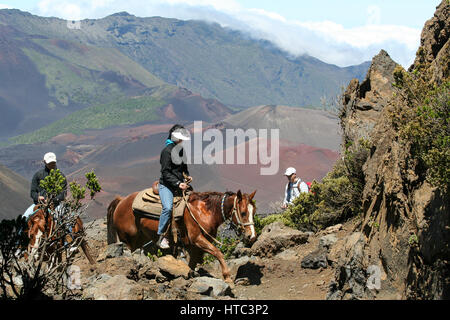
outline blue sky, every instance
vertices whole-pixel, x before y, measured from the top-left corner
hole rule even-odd
[[[292,55],[308,54],[327,62],[342,66],[357,64],[369,60],[382,49],[388,51],[392,58],[406,68],[412,63],[420,40],[420,33],[425,21],[432,17],[436,7],[442,0],[274,0],[119,0],[0,0],[0,7],[16,8],[43,16],[56,16],[64,19],[77,20],[88,18],[100,18],[119,11],[127,11],[138,16],[162,16],[181,19],[199,19],[218,23],[225,27],[242,30],[254,37],[271,41]]]
[[[380,24],[398,24],[415,28],[422,28],[425,21],[429,19],[433,14],[436,6],[440,3],[440,0],[432,1],[434,0],[322,0],[318,1],[280,0],[276,1],[272,0],[241,0],[240,3],[247,8],[256,8],[260,7],[266,10],[275,12],[289,19],[295,19],[307,21],[311,20],[313,21],[330,20],[342,24],[347,27],[353,27],[365,24],[367,19],[366,13],[369,6],[378,6],[380,9]]]

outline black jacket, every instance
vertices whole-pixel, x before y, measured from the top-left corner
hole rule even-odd
[[[187,166],[186,161],[179,164],[177,164],[172,161],[171,154],[172,150],[175,146],[175,144],[171,143],[164,148],[161,153],[160,159],[161,169],[161,174],[159,182],[168,188],[175,193],[180,193],[180,190],[178,186],[180,183],[184,182],[183,172],[189,176],[189,172]],[[182,149],[179,154],[185,160],[185,158]]]
[[[35,173],[32,179],[31,186],[31,191],[30,193],[32,198],[34,202],[34,204],[38,204],[38,197],[41,196],[46,197],[46,193],[45,189],[41,188],[40,185],[40,181],[44,179],[50,174],[50,170],[46,167],[43,168]],[[65,176],[61,173],[65,179],[63,185],[63,191],[59,194],[57,196],[53,201],[56,207],[59,203],[65,199],[67,192],[67,181]]]

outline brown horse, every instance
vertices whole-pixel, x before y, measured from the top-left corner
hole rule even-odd
[[[256,209],[252,200],[257,190],[250,194],[242,194],[240,190],[236,193],[228,192],[224,193],[212,192],[193,192],[189,195],[188,202],[190,210],[186,207],[184,211],[183,218],[178,224],[182,245],[187,249],[189,268],[194,269],[197,263],[201,262],[204,252],[210,253],[219,260],[223,276],[226,282],[232,283],[229,270],[224,260],[223,254],[211,242],[216,235],[218,227],[228,219],[243,232],[246,238],[252,243],[256,238],[253,219]],[[152,219],[135,216],[132,208],[132,204],[138,192],[134,192],[124,198],[117,197],[110,203],[107,212],[108,244],[115,243],[118,237],[123,242],[133,251],[152,241],[156,242],[158,238],[157,233],[159,221]]]
[[[28,227],[26,231],[30,240],[29,242],[26,259],[29,253],[32,257],[34,255],[39,247],[40,240],[43,235],[50,236],[54,227],[54,222],[52,214],[46,214],[43,208],[39,205],[34,207],[35,213],[29,218],[28,223]],[[87,241],[83,239],[80,246],[91,264],[95,264],[95,260],[92,258]],[[72,234],[74,235],[73,242],[76,236],[80,234],[83,229],[83,223],[81,219],[77,217],[75,225],[72,229]],[[63,245],[63,241],[61,241],[60,245]],[[52,251],[50,248],[47,250]]]

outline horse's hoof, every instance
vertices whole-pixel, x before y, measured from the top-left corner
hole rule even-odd
[[[229,279],[225,279],[225,282],[229,285],[231,289],[234,289],[235,287],[234,283],[231,278],[227,278]]]

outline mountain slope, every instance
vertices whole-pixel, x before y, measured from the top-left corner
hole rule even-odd
[[[330,114],[324,111],[282,106],[257,106],[234,114],[223,120],[224,127],[231,128],[274,129],[280,129],[280,139],[296,143],[334,150],[338,151],[341,140],[339,133],[338,119]]]
[[[331,98],[340,92],[340,87],[353,78],[361,79],[368,66],[368,62],[354,67],[342,68],[327,64],[308,56],[303,56],[293,59],[266,41],[256,41],[239,32],[223,28],[218,25],[199,21],[184,21],[158,17],[140,18],[124,13],[120,13],[96,20],[87,19],[82,21],[79,30],[68,29],[66,20],[39,17],[17,10],[0,10],[0,22],[13,27],[25,33],[60,39],[102,47],[116,48],[155,75],[168,83],[186,88],[205,97],[217,99],[227,105],[240,106],[251,106],[265,104],[279,104],[297,106],[320,106],[322,96]]]
[[[199,95],[166,83],[114,48],[103,48],[77,42],[23,33],[13,27],[0,24],[0,111],[3,115],[0,119],[0,138],[14,137],[8,143],[28,143],[41,142],[63,133],[81,133],[86,129],[100,129],[110,126],[128,125],[136,123],[161,121],[165,122],[197,120],[212,121],[229,115],[231,111],[218,101],[203,98]]]
[[[8,139],[13,144],[26,144],[43,142],[62,134],[74,134],[79,135],[84,134],[86,130],[100,129],[145,123],[186,123],[193,120],[206,121],[213,121],[230,115],[231,110],[216,100],[203,98],[199,95],[195,95],[185,89],[178,89],[172,92],[172,87],[166,92],[167,86],[138,96],[119,98],[109,103],[90,106],[69,115],[37,130]]]
[[[216,154],[224,160],[224,164],[189,164],[190,173],[195,178],[194,187],[199,191],[236,191],[240,189],[248,193],[257,190],[258,213],[266,213],[272,210],[272,203],[281,199],[284,193],[286,179],[282,174],[287,167],[294,166],[300,177],[306,181],[319,180],[329,171],[340,155],[335,151],[339,142],[339,135],[337,131],[338,120],[321,111],[289,107],[262,106],[248,109],[231,116],[223,115],[224,122],[211,121],[203,124],[204,131],[212,127],[220,129],[226,138],[225,129],[234,129],[235,125],[244,130],[257,128],[273,129],[280,128],[280,141],[279,156],[271,155],[271,159],[274,164],[278,163],[278,171],[273,175],[261,176],[260,168],[269,166],[259,159],[257,164],[226,164],[226,153],[231,152],[238,153],[240,145],[233,144],[231,148]],[[98,202],[89,213],[93,216],[103,216],[107,206],[116,194],[124,195],[145,188],[160,176],[159,156],[169,129],[174,122],[165,124],[145,124],[116,127],[94,130],[86,130],[82,135],[62,134],[42,142],[29,145],[15,145],[0,149],[0,161],[10,168],[28,178],[41,166],[38,160],[42,158],[43,152],[54,151],[59,159],[58,166],[70,179],[82,179],[85,172],[94,169],[99,178],[104,191],[99,195]],[[219,106],[196,108],[189,106],[185,108],[174,101],[160,110],[165,113],[171,104],[175,115],[179,114],[191,121],[197,119],[202,115],[206,116],[206,110],[220,110]],[[259,152],[250,148],[249,142],[245,142],[246,154]],[[184,98],[184,101],[196,100],[199,96],[191,95]],[[202,153],[212,141],[205,140],[201,149]],[[193,129],[192,122],[187,122],[186,126],[189,130]],[[267,146],[271,154],[270,139]],[[184,92],[179,92],[181,98]]]
[[[32,203],[29,193],[30,183],[21,176],[17,174],[0,164],[0,201],[1,205],[0,216],[0,220],[15,218],[20,214],[24,213],[25,211]]]
[[[157,88],[161,91],[175,92],[176,88],[168,85],[151,74],[145,69],[115,49],[105,49],[58,39],[26,34],[12,27],[0,24],[0,110],[3,116],[0,121],[0,136],[10,136],[21,133],[32,131],[85,107],[94,104],[111,102],[123,97],[136,95],[152,88]]]

